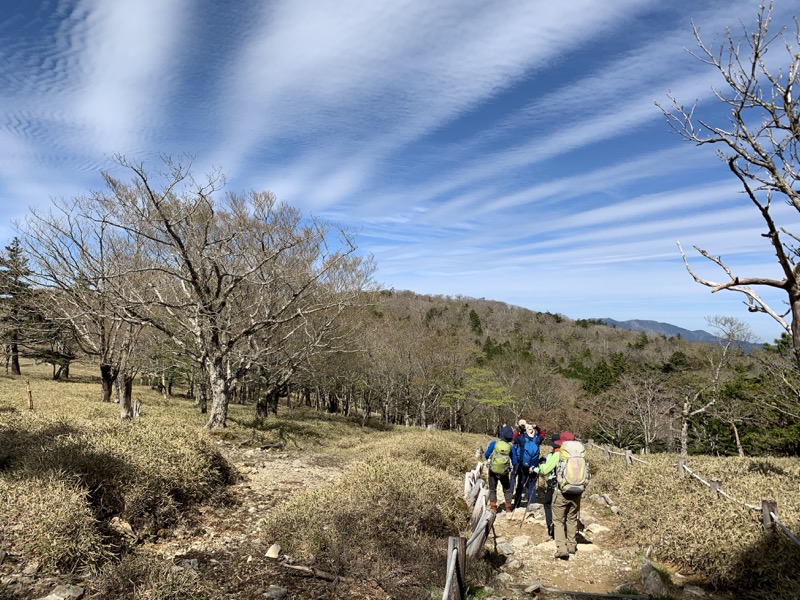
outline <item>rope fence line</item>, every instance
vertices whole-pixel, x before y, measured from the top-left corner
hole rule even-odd
[[[761,507],[748,504],[731,496],[719,487],[719,482],[717,481],[708,482],[691,470],[685,463],[681,465],[679,461],[679,472],[681,469],[684,471],[714,492],[742,506],[754,511],[761,512]]]
[[[778,525],[783,532],[799,546],[800,546],[800,540],[796,536],[792,534],[784,524],[780,522],[774,512],[770,512],[770,516],[776,525]]]
[[[587,446],[597,448],[603,452],[606,459],[610,458],[610,455],[617,455],[625,457],[627,466],[631,466],[634,460],[643,464],[648,464],[647,461],[641,459],[635,456],[631,451],[627,449],[623,452],[618,452],[611,449],[611,446],[600,446],[595,444],[591,438],[587,443]]]
[[[676,466],[680,475],[687,474],[708,488],[716,495],[721,496],[746,508],[761,513],[763,526],[766,531],[776,531],[776,526],[792,541],[800,547],[800,540],[777,518],[777,503],[773,500],[763,499],[761,506],[748,504],[735,498],[720,488],[720,482],[715,480],[707,481],[695,473],[687,466],[685,457],[680,457]],[[610,446],[598,446],[591,439],[587,441],[587,446],[601,450],[607,460],[613,455],[625,456],[626,467],[631,467],[634,460],[647,465],[647,462],[634,456],[632,452],[627,449],[623,452],[613,451]]]

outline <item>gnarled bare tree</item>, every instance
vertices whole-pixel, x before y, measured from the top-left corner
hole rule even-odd
[[[672,96],[670,106],[661,106],[672,128],[686,139],[699,145],[710,145],[718,148],[717,153],[740,182],[746,196],[759,214],[766,229],[764,236],[775,255],[782,274],[781,278],[739,275],[723,258],[697,246],[693,246],[699,254],[719,267],[724,276],[719,282],[704,278],[692,269],[682,247],[678,244],[687,269],[696,282],[711,288],[713,292],[727,290],[743,294],[749,311],[766,313],[783,327],[793,340],[795,361],[800,369],[800,234],[777,221],[774,200],[783,201],[800,213],[800,105],[797,98],[798,76],[800,69],[800,25],[796,18],[791,28],[781,28],[776,32],[772,26],[772,5],[760,7],[753,30],[742,24],[741,36],[727,30],[722,44],[715,50],[703,41],[696,26],[693,31],[700,50],[694,55],[721,75],[724,85],[714,91],[715,98],[729,110],[716,113],[727,116],[726,121],[717,122],[697,116],[696,106],[684,107]],[[756,290],[766,288],[784,291],[789,310],[773,306]],[[774,60],[776,51],[784,53],[782,60]]]
[[[194,180],[189,165],[164,159],[162,170],[151,174],[142,165],[117,156],[117,162],[134,176],[129,184],[106,173],[107,192],[93,196],[103,207],[103,225],[129,237],[131,266],[126,272],[136,275],[139,285],[130,285],[129,277],[112,280],[116,300],[130,322],[145,324],[160,331],[205,370],[212,402],[208,428],[225,427],[228,404],[239,381],[255,365],[267,366],[283,349],[300,339],[302,344],[324,344],[324,332],[346,308],[359,301],[373,273],[371,258],[358,255],[348,230],[309,218],[266,192],[220,194],[225,179],[213,173],[203,181]]]

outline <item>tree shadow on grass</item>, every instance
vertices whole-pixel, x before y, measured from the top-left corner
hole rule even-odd
[[[123,483],[131,478],[133,473],[131,465],[110,453],[94,450],[82,437],[84,432],[66,423],[56,423],[34,431],[13,429],[0,431],[0,472],[24,479],[55,477],[74,481],[88,492],[89,502],[97,518],[102,519],[120,512],[124,505]]]
[[[800,596],[800,547],[796,544],[780,530],[762,534],[758,542],[744,549],[736,562],[731,568],[731,572],[737,574],[728,588],[737,593],[738,598],[750,600],[797,600]],[[797,536],[799,523],[783,524]]]

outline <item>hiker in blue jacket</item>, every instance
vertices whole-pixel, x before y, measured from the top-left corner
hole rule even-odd
[[[538,428],[535,424],[529,425],[521,419],[520,424],[520,434],[516,436],[514,448],[516,456],[516,488],[514,498],[514,507],[519,506],[522,501],[523,491],[527,499],[528,505],[536,502],[536,486],[538,475],[532,470],[539,465],[539,446],[543,439],[538,433]]]
[[[517,446],[517,439],[521,433],[525,431],[526,425],[526,421],[523,419],[519,419],[517,426],[513,431],[512,444],[513,450],[518,457]],[[510,485],[513,493],[515,489],[515,484],[517,472],[517,467],[515,466],[512,471],[510,478]]]
[[[497,511],[497,483],[501,484],[503,490],[505,503],[504,508],[509,514],[512,510],[512,493],[510,481],[510,476],[516,464],[516,460],[511,445],[513,434],[512,427],[504,426],[500,432],[498,440],[492,440],[483,456],[488,460],[488,481],[490,510]]]

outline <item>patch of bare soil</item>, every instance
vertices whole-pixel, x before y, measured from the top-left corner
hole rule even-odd
[[[382,598],[387,596],[372,582],[350,582],[331,580],[281,566],[280,561],[266,556],[273,541],[263,537],[258,524],[270,511],[300,491],[312,489],[338,478],[344,465],[323,456],[313,456],[299,450],[244,448],[222,443],[220,449],[241,474],[242,479],[231,487],[232,505],[201,507],[190,530],[177,530],[143,550],[156,553],[180,566],[197,570],[199,577],[221,591],[224,597],[244,600],[269,598],[314,599]]]

